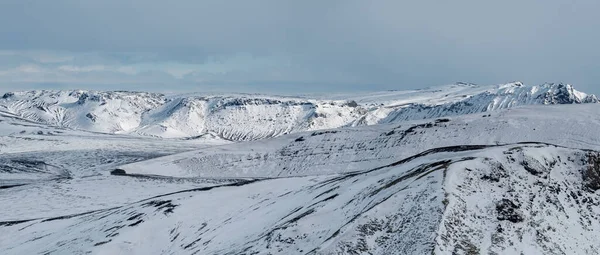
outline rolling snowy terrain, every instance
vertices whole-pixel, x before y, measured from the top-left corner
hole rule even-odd
[[[497,86],[451,85],[431,89],[331,96],[326,99],[318,96],[206,95],[191,94],[172,96],[133,92],[41,91],[8,93],[0,101],[0,201],[4,206],[0,213],[0,254],[600,254],[600,106],[596,97],[574,90],[570,85],[552,84],[530,87],[515,83]]]
[[[270,139],[212,147],[154,159],[127,165],[121,167],[130,173],[164,175],[183,177],[217,177],[230,176],[245,177],[286,176],[340,173],[362,170],[379,165],[388,164],[433,148],[467,144],[486,144],[491,145],[541,141],[569,147],[600,150],[600,104],[588,104],[584,105],[538,106],[521,107],[492,113],[458,116],[451,118],[444,118],[360,127],[316,131],[289,135]]]
[[[195,137],[207,137],[238,141],[254,140],[273,137],[296,132],[354,126],[370,125],[486,112],[523,105],[598,103],[596,96],[583,93],[566,84],[547,84],[529,87],[518,82],[503,85],[483,86],[460,83],[453,85],[410,91],[390,91],[378,93],[333,96],[329,98],[315,97],[288,97],[241,94],[224,95],[194,94],[171,96],[139,92],[54,91],[35,91],[7,93],[0,99],[0,109],[32,121],[68,128],[107,133],[130,134],[170,138]]]

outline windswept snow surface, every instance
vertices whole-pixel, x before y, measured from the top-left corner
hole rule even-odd
[[[463,146],[440,148],[385,166],[347,174],[280,178],[185,190],[141,200],[127,205],[63,217],[32,219],[0,223],[3,233],[11,233],[0,238],[0,247],[10,254],[84,254],[89,252],[99,254],[430,254],[475,254],[484,253],[507,254],[596,254],[600,248],[600,197],[598,193],[598,176],[591,177],[590,171],[598,171],[598,152],[563,148],[545,144],[520,144],[494,147],[478,146]]]
[[[168,97],[156,94],[125,92],[55,92],[43,91],[9,94],[0,101],[0,228],[0,254],[387,254],[600,254],[600,105],[594,97],[573,90],[571,86],[553,83],[531,88],[515,83],[488,87],[461,84],[416,91],[395,91],[365,95],[338,95],[322,98],[239,95],[188,95]]]
[[[122,133],[169,138],[196,137],[207,136],[239,141],[263,139],[296,132],[354,126],[370,125],[403,121],[434,118],[492,111],[523,105],[598,103],[596,96],[583,93],[566,84],[547,84],[529,87],[517,82],[508,84],[491,86],[480,86],[463,83],[427,89],[410,91],[391,91],[354,95],[288,97],[244,94],[188,94],[168,97],[160,94],[137,92],[57,91],[35,91],[7,93],[0,100],[0,109],[33,121],[63,127],[106,133]]]
[[[92,209],[101,209],[132,202],[142,198],[174,191],[188,187],[198,187],[198,185],[212,185],[223,182],[214,180],[181,180],[175,179],[139,178],[128,180],[109,175],[109,171],[121,165],[186,151],[227,143],[222,140],[180,140],[136,137],[121,135],[113,135],[57,128],[31,122],[0,111],[0,203],[4,205],[0,213],[0,221],[13,220],[25,217],[48,217],[88,211]]]

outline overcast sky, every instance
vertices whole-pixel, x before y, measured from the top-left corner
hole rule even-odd
[[[193,90],[304,92],[366,90],[407,89],[447,84],[461,81],[482,84],[494,84],[518,81],[533,85],[549,82],[571,83],[581,90],[600,94],[600,17],[600,0],[513,0],[497,1],[463,0],[450,1],[358,0],[255,0],[251,1],[209,0],[0,0],[0,89],[59,88],[126,89],[162,91]]]

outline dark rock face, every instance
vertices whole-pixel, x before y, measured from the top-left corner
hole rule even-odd
[[[219,101],[215,103],[213,110],[220,110],[225,109],[229,107],[242,107],[250,105],[270,105],[293,106],[304,106],[315,107],[315,105],[309,102],[300,102],[292,100],[281,100],[265,98],[237,98],[223,97]],[[207,100],[209,99],[199,98],[197,99],[203,100]]]
[[[586,96],[583,100],[582,103],[599,103],[600,101],[596,96],[597,95],[590,95]]]
[[[554,103],[560,104],[581,103],[576,101],[573,94],[573,88],[570,86],[562,84],[557,85],[557,92],[554,93],[553,99]]]
[[[572,85],[565,84],[548,84],[553,88],[545,94],[539,96],[543,97],[545,104],[571,104],[592,103],[596,103],[600,102],[594,95],[589,95],[581,99],[575,96],[575,91]]]
[[[125,175],[127,174],[125,170],[121,169],[116,169],[114,170],[113,170],[110,172],[112,176],[113,175]]]
[[[95,115],[91,113],[88,113],[87,112],[86,117],[92,121],[92,122],[96,122],[96,117]]]
[[[359,106],[357,102],[353,100],[349,101],[346,105],[346,106],[351,107],[353,107],[354,108]]]
[[[83,93],[80,95],[77,103],[81,105],[85,104],[85,103],[90,101],[93,102],[106,102],[107,97],[109,99],[115,98],[114,97],[114,95],[113,95],[108,92],[104,93],[106,94],[97,94]]]
[[[497,219],[503,221],[507,220],[513,223],[518,223],[523,221],[524,219],[521,212],[519,211],[520,205],[515,204],[514,202],[508,199],[503,199],[496,203],[496,210],[498,214],[498,215]]]
[[[589,190],[593,192],[600,190],[600,154],[594,153],[590,153],[588,156],[588,165],[586,169],[584,169],[583,175],[583,179],[585,187]]]
[[[13,94],[15,93],[9,92],[7,93],[5,93],[2,98],[5,99],[7,99],[15,95]]]
[[[86,93],[84,93],[80,95],[78,101],[76,102],[80,105],[82,105],[86,103],[87,99],[90,96]]]

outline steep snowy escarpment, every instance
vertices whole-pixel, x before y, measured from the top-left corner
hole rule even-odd
[[[167,97],[159,94],[128,92],[61,91],[38,91],[7,93],[0,100],[0,109],[33,121],[64,127],[109,133],[126,133],[169,138],[220,137],[228,140],[243,141],[274,137],[291,133],[351,126],[371,125],[409,120],[426,119],[492,111],[524,105],[598,103],[598,98],[575,90],[570,84],[547,84],[529,87],[519,83],[491,86],[482,86],[460,83],[452,85],[420,90],[404,91],[392,91],[355,95],[334,95],[326,97],[286,97],[238,94],[228,95],[183,95]]]
[[[0,250],[8,254],[330,254],[598,254],[600,235],[600,164],[598,152],[560,147],[546,144],[529,143],[500,146],[456,146],[433,149],[390,164],[346,174],[268,179],[184,190],[145,199],[122,206],[59,217],[28,219],[0,222]]]
[[[198,97],[177,98],[159,108],[150,111],[141,116],[144,120],[140,128],[133,132],[138,134],[165,137],[183,137],[210,134],[230,140],[253,140],[278,136],[284,134],[306,130],[333,128],[342,126],[364,114],[363,110],[351,106],[345,101],[332,101],[324,102],[290,98],[255,98],[220,96]]]

